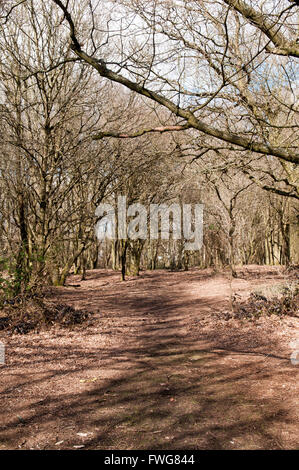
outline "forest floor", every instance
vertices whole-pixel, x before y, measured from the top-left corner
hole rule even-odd
[[[298,367],[289,360],[292,350],[289,343],[299,337],[298,318],[292,317],[278,318],[273,316],[253,321],[228,319],[222,314],[230,308],[230,295],[236,292],[244,298],[256,290],[266,291],[288,282],[280,268],[248,266],[239,271],[240,277],[230,282],[227,273],[193,269],[188,272],[142,272],[139,278],[130,277],[122,283],[118,273],[101,270],[89,271],[85,282],[75,275],[69,278],[68,287],[52,289],[51,296],[61,302],[92,313],[90,323],[69,329],[57,326],[40,332],[21,335],[1,332],[0,339],[6,345],[6,364],[0,367],[0,449],[184,449],[295,449],[298,445]]]

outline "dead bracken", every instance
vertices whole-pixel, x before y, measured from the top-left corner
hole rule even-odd
[[[251,293],[247,300],[242,302],[234,300],[233,304],[233,308],[231,312],[225,312],[225,318],[228,319],[232,318],[253,320],[263,316],[267,316],[276,315],[280,317],[288,316],[299,317],[299,312],[298,308],[299,302],[299,289],[297,288],[294,293],[290,288],[285,288],[282,296],[268,299],[263,295],[256,293]]]
[[[71,306],[63,303],[56,303],[47,299],[42,294],[34,295],[27,294],[20,295],[4,303],[2,310],[0,310],[0,330],[7,330],[13,333],[25,334],[34,330],[39,331],[43,328],[58,325],[66,327],[70,327],[84,323],[91,314],[82,310],[78,310]]]

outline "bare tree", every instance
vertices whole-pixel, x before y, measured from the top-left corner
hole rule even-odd
[[[283,141],[275,144],[268,139],[266,130],[272,125],[263,116],[263,110],[269,97],[275,96],[275,74],[278,69],[284,81],[289,81],[294,60],[289,56],[281,63],[266,51],[271,41],[283,41],[278,34],[273,33],[270,40],[265,31],[270,29],[258,24],[258,28],[252,28],[252,18],[248,18],[235,8],[242,2],[216,2],[205,1],[171,2],[151,1],[115,2],[118,7],[119,16],[113,23],[114,28],[117,19],[122,26],[117,37],[118,41],[111,39],[112,32],[107,29],[105,42],[95,44],[95,30],[100,27],[97,23],[97,9],[90,2],[90,29],[93,48],[89,41],[85,48],[81,42],[81,27],[73,20],[71,5],[60,0],[52,0],[61,10],[70,30],[71,48],[76,56],[96,69],[101,76],[118,83],[166,108],[176,119],[175,124],[139,130],[130,134],[124,133],[106,132],[98,134],[96,138],[107,136],[136,137],[145,133],[192,129],[232,145],[234,149],[246,149],[259,154],[272,155],[289,162],[298,163],[297,144],[295,134],[292,142],[285,145]],[[274,1],[269,3],[269,8],[278,23],[282,18],[286,36],[291,34],[293,21],[298,6],[284,3],[278,7]],[[298,113],[296,99],[291,105],[283,104],[292,118]],[[106,55],[110,52],[111,60],[99,55],[107,42]],[[261,79],[266,85],[262,94],[256,94],[256,88],[261,89]],[[288,128],[288,124],[283,122],[283,128]],[[133,17],[140,18],[134,22]]]

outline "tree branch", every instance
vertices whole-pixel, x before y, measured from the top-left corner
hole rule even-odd
[[[287,191],[270,186],[262,183],[258,180],[246,170],[243,170],[243,173],[246,174],[249,179],[256,184],[262,189],[285,197],[290,197],[299,200],[299,195],[292,191]]]
[[[110,131],[105,132],[101,132],[93,136],[93,140],[99,140],[105,137],[126,138],[134,138],[139,137],[147,133],[151,133],[156,132],[160,133],[185,130],[191,127],[187,124],[185,125],[162,126],[148,129],[143,129],[132,134],[124,133],[117,133]]]
[[[253,8],[242,0],[224,0],[225,3],[239,12],[243,16],[246,18],[269,38],[276,48],[272,49],[268,47],[266,48],[267,52],[280,55],[284,55],[296,57],[299,57],[299,45],[296,41],[292,42],[288,41],[279,31],[280,28],[274,23],[268,20],[266,16],[260,13]],[[294,6],[292,4],[288,9],[292,8]],[[298,2],[293,2],[296,3],[298,6]]]
[[[51,0],[61,8],[70,27],[70,35],[72,42],[72,49],[76,55],[96,69],[101,76],[115,82],[123,85],[129,89],[139,94],[148,98],[165,107],[175,115],[180,117],[187,121],[188,128],[193,128],[213,137],[236,145],[251,151],[267,155],[272,155],[293,163],[299,164],[299,154],[295,155],[281,147],[274,147],[269,144],[265,144],[260,142],[254,142],[249,139],[227,131],[221,130],[207,124],[196,117],[190,110],[181,108],[175,104],[169,99],[154,91],[150,90],[135,82],[134,82],[120,74],[108,69],[104,61],[90,56],[83,51],[76,37],[74,25],[70,14],[60,0]]]

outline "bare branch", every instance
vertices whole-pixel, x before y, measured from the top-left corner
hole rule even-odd
[[[296,41],[292,42],[286,39],[280,31],[280,27],[275,23],[269,21],[267,17],[261,13],[257,11],[247,3],[242,0],[224,0],[225,3],[231,7],[235,8],[238,12],[246,18],[255,26],[267,36],[276,47],[275,50],[267,47],[267,51],[274,54],[290,56],[299,57],[299,45]],[[292,5],[287,8],[287,10],[291,9],[294,6]]]
[[[123,133],[105,132],[101,132],[94,136],[92,140],[99,140],[105,137],[126,138],[136,138],[148,133],[160,133],[177,131],[181,131],[191,128],[189,127],[192,127],[187,124],[185,125],[162,126],[161,126],[149,129],[143,129],[132,134]]]
[[[168,98],[139,84],[108,68],[103,60],[92,57],[83,51],[76,36],[74,24],[70,14],[67,9],[60,0],[52,0],[61,8],[70,27],[70,35],[72,42],[72,49],[76,55],[96,69],[101,76],[115,82],[123,85],[133,91],[152,100],[170,110],[173,114],[186,120],[189,128],[193,128],[216,138],[255,152],[274,156],[293,163],[299,163],[299,154],[295,154],[280,147],[274,147],[269,144],[258,142],[236,134],[216,128],[204,122],[195,116],[190,110],[182,108],[174,103]]]

